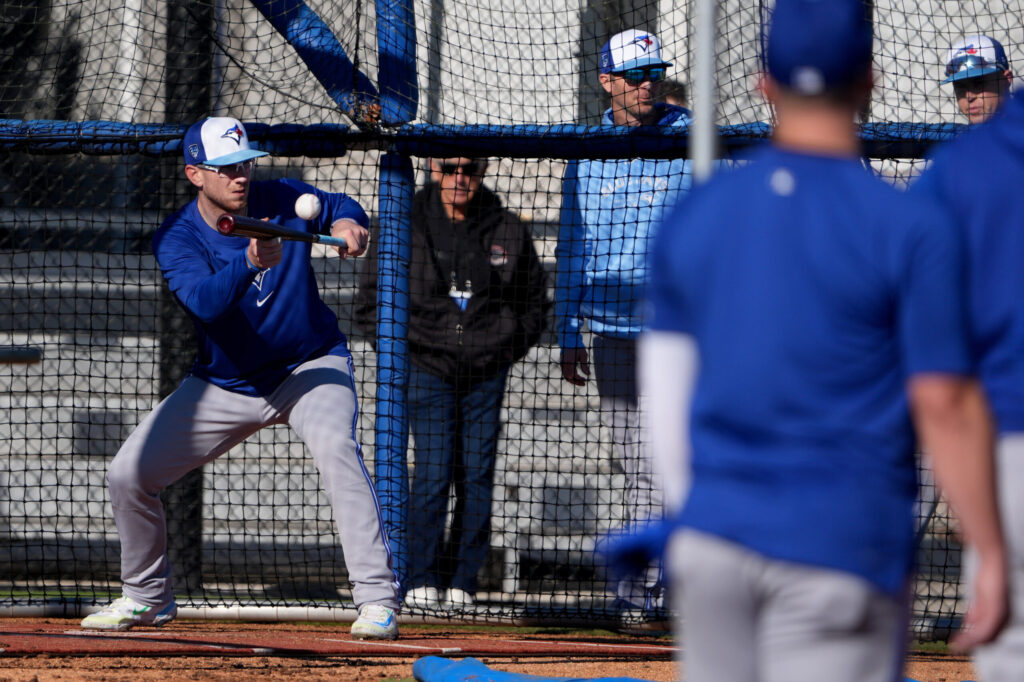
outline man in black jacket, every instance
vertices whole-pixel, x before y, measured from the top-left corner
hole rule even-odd
[[[488,552],[493,479],[503,397],[509,368],[538,341],[546,322],[548,308],[545,275],[526,225],[502,206],[498,197],[481,184],[487,161],[467,158],[429,159],[431,182],[417,193],[413,203],[407,339],[410,353],[408,412],[415,459],[407,527],[410,589],[404,603],[415,608],[438,608],[443,600],[455,610],[473,606],[477,574]],[[367,334],[376,333],[377,251],[371,247],[356,299],[356,320]],[[448,543],[444,542],[450,485],[454,484],[456,499]]]

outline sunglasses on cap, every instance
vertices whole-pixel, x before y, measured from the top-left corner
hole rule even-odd
[[[252,172],[256,164],[256,160],[252,159],[241,163],[218,166],[203,163],[195,164],[198,168],[209,171],[216,172],[219,176],[223,177],[243,175],[247,175]]]
[[[945,74],[948,77],[963,71],[972,71],[992,68],[1004,70],[1004,67],[995,62],[991,62],[981,55],[975,54],[964,54],[953,59],[946,65]]]
[[[483,168],[483,164],[477,161],[471,161],[463,164],[447,162],[437,164],[439,171],[445,175],[454,175],[460,171],[465,175],[470,175],[475,176],[480,174]]]
[[[666,67],[646,67],[629,69],[623,71],[613,73],[624,79],[630,86],[637,86],[648,81],[652,83],[658,82],[664,79],[666,75]]]

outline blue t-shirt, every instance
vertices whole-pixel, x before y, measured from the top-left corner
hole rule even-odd
[[[845,571],[860,576],[894,595],[905,587],[913,556],[913,504],[916,492],[915,446],[905,390],[908,377],[919,372],[967,373],[970,368],[963,332],[962,267],[956,232],[942,215],[871,176],[856,159],[791,153],[772,146],[756,154],[750,164],[718,175],[681,202],[658,232],[652,255],[652,281],[649,289],[650,329],[693,335],[697,344],[700,365],[690,418],[693,485],[683,512],[682,524],[741,544],[769,557]]]
[[[1001,432],[1024,432],[1024,230],[1020,224],[1024,213],[1024,93],[1015,93],[989,122],[974,127],[951,143],[938,148],[930,168],[911,188],[911,192],[934,201],[964,232],[967,252],[969,331],[979,373]]]
[[[250,239],[223,235],[204,221],[194,200],[166,219],[153,238],[154,253],[170,289],[192,319],[197,333],[197,356],[190,374],[228,390],[252,396],[268,396],[299,364],[326,354],[348,355],[345,338],[339,329],[336,314],[322,301],[310,262],[311,244],[284,240],[282,263],[257,273],[248,266],[245,254]],[[369,219],[359,204],[344,194],[323,192],[296,180],[286,179],[251,183],[248,214],[292,229],[329,235],[332,223],[347,217],[366,227]],[[306,221],[295,216],[294,202],[302,193],[314,193],[321,199],[322,211],[316,220]]]

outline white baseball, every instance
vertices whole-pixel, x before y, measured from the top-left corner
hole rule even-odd
[[[304,220],[313,220],[321,213],[321,203],[319,199],[316,195],[310,193],[306,193],[299,196],[295,204],[295,212],[298,217]]]

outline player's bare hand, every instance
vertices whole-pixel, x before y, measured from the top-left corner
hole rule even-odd
[[[983,558],[979,564],[979,569],[974,579],[972,598],[965,617],[963,628],[950,642],[951,649],[959,653],[965,653],[977,646],[992,641],[1000,632],[1008,616],[1008,604],[1005,562],[999,558],[987,561]]]
[[[581,348],[562,349],[560,363],[562,373],[564,380],[577,386],[581,386],[585,385],[590,374],[589,357],[586,349]]]
[[[339,237],[345,240],[348,248],[334,247],[342,259],[361,256],[366,250],[369,242],[369,231],[351,219],[343,219],[335,222],[332,226],[331,234],[335,237]]]
[[[250,238],[250,242],[247,254],[250,262],[257,267],[261,269],[265,269],[273,267],[281,262],[283,257],[283,247],[280,238],[264,239]]]

